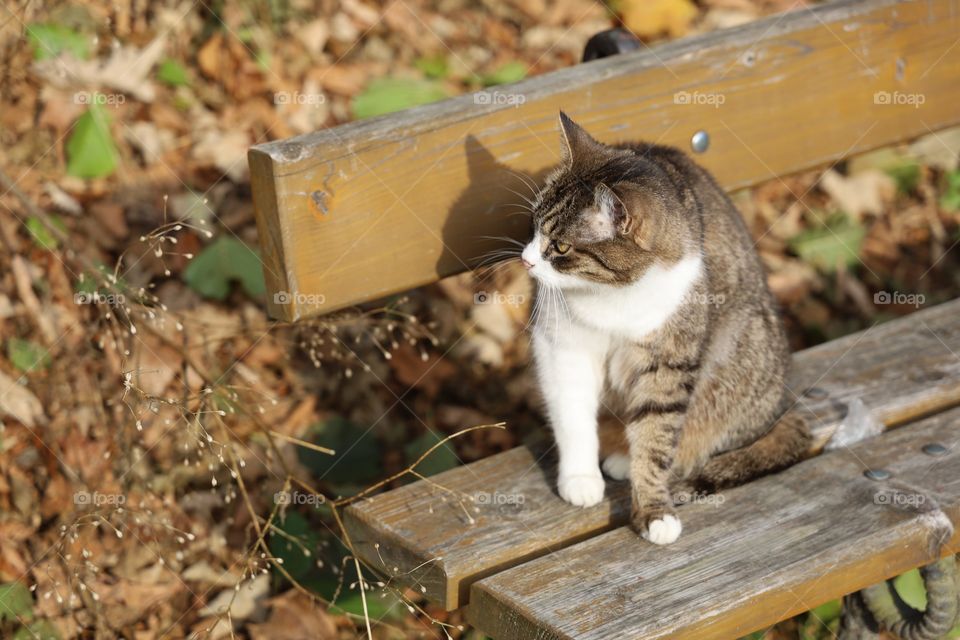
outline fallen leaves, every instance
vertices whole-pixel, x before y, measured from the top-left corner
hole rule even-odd
[[[106,59],[97,59],[85,60],[66,54],[37,61],[34,65],[34,71],[48,84],[62,88],[71,87],[79,91],[89,92],[93,88],[108,88],[127,94],[142,102],[149,103],[156,99],[156,87],[147,76],[163,54],[165,47],[164,37],[160,36],[151,41],[147,46],[141,49],[131,45],[123,45],[113,48]]]
[[[253,640],[335,640],[337,636],[337,629],[331,617],[316,603],[311,601],[300,592],[291,590],[266,601],[270,608],[269,616],[265,622],[258,624],[249,624],[246,628]]]
[[[233,99],[243,100],[263,92],[266,88],[266,82],[261,69],[247,46],[231,34],[218,30],[201,47],[197,54],[197,63],[201,72],[208,78],[221,84]]]

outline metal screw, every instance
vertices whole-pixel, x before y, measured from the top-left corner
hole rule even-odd
[[[870,469],[864,472],[866,478],[876,481],[883,481],[888,479],[891,477],[891,473],[884,469]]]
[[[937,457],[945,455],[949,450],[943,445],[939,443],[930,443],[922,447],[922,452],[928,455]]]
[[[709,134],[704,130],[700,130],[693,134],[691,141],[691,147],[695,153],[704,153],[709,147],[710,141]]]

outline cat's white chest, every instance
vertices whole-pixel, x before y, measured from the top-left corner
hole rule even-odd
[[[589,291],[570,293],[565,297],[571,314],[576,322],[614,337],[639,340],[662,327],[683,303],[702,274],[702,261],[699,255],[687,257],[668,267],[654,266],[638,280],[630,285],[619,287],[608,286]]]

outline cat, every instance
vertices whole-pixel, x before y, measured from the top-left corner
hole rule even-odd
[[[736,208],[709,173],[676,148],[643,143],[601,144],[561,111],[561,162],[548,176],[532,203],[533,236],[520,255],[537,288],[531,339],[535,369],[559,452],[558,493],[566,502],[586,508],[601,502],[605,490],[602,470],[615,480],[629,479],[632,486],[631,523],[641,536],[656,544],[672,544],[682,532],[670,489],[684,483],[712,491],[790,466],[805,454],[812,438],[804,419],[784,412],[789,403],[784,382],[790,358],[785,333],[758,256]]]

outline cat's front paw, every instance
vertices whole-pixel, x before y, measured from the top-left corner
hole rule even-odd
[[[605,487],[603,479],[598,470],[596,474],[561,476],[558,482],[558,492],[563,499],[572,505],[584,507],[594,506],[602,501]]]
[[[632,519],[634,527],[643,538],[657,545],[666,545],[675,542],[678,538],[682,530],[681,520],[670,510],[661,509],[652,511],[635,513]]]

